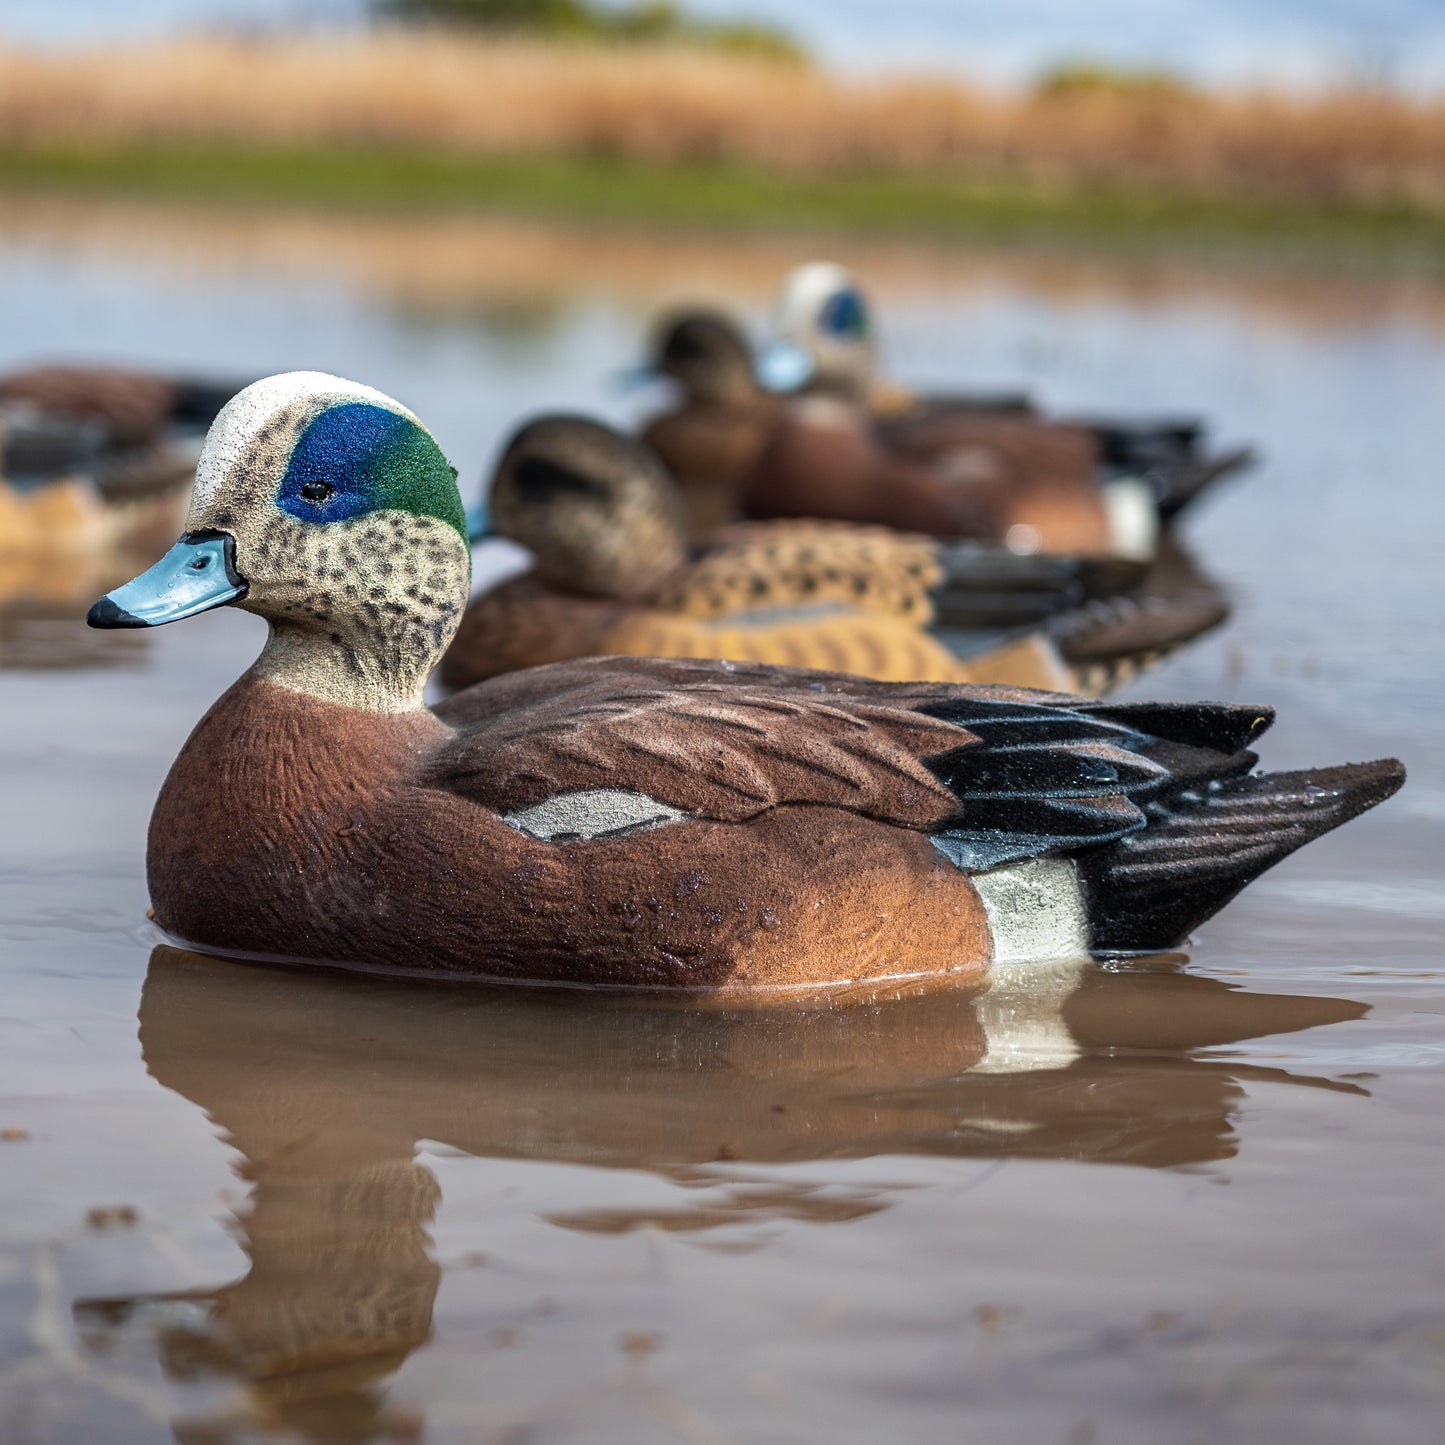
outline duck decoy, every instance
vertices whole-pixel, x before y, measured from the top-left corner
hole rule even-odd
[[[153,568],[99,599],[87,619],[98,628],[152,627],[230,604],[264,617],[270,629],[259,659],[198,723],[163,784],[151,821],[146,867],[155,920],[169,935],[208,950],[435,975],[746,992],[912,975],[979,977],[1000,962],[1172,947],[1274,861],[1396,792],[1405,774],[1396,760],[1256,776],[1250,745],[1272,719],[1268,709],[1221,704],[1113,704],[1004,688],[879,683],[843,674],[708,661],[610,658],[539,667],[473,686],[428,709],[423,687],[466,608],[471,558],[454,468],[413,413],[372,388],[314,373],[290,373],[248,386],[216,417],[200,460],[185,534]]]
[[[1135,477],[1116,476],[1101,485],[1099,444],[1092,431],[1014,414],[1006,399],[980,403],[964,423],[957,408],[925,426],[885,426],[844,386],[814,387],[789,398],[771,393],[758,381],[747,340],[737,326],[717,313],[684,312],[661,331],[652,372],[680,384],[681,403],[645,423],[642,433],[683,487],[693,528],[701,532],[743,516],[764,519],[810,516],[1004,542],[1015,550],[1149,558],[1157,543],[1158,513],[1151,485]]]
[[[640,431],[641,438],[661,459],[684,493],[690,530],[697,535],[739,519],[739,485],[767,441],[783,407],[782,399],[758,383],[750,343],[737,325],[723,313],[698,309],[681,312],[665,319],[658,329],[650,373],[673,381],[681,391],[680,404],[647,420]]]
[[[1121,583],[1121,570],[940,543],[934,539],[839,523],[784,520],[719,527],[690,544],[679,489],[647,445],[584,416],[552,415],[524,424],[505,448],[489,491],[493,530],[534,553],[532,570],[474,598],[442,663],[441,680],[454,688],[524,667],[595,655],[694,657],[821,667],[895,682],[920,678],[1092,691],[1095,682],[1117,681],[1222,621],[1229,609],[1218,589],[1178,592],[1174,599],[1109,596],[1103,589]]]
[[[150,551],[173,536],[185,512],[202,432],[236,388],[115,369],[50,365],[0,376],[0,557],[142,549]]]
[[[57,462],[54,453],[83,444],[88,434],[92,445],[126,449],[154,443],[173,430],[192,428],[203,431],[235,392],[236,385],[191,378],[165,376],[132,369],[48,364],[0,375],[0,408],[30,411],[36,418],[52,422],[52,430],[41,429],[26,441],[37,465],[19,470],[56,471],[73,469],[77,458]],[[60,419],[69,419],[70,429],[53,425]]]
[[[869,407],[886,445],[918,451],[968,442],[984,416],[1008,414],[1019,424],[1047,424],[1026,393],[1000,395],[918,395],[877,377],[876,337],[870,305],[855,277],[844,267],[828,262],[809,262],[795,268],[785,280],[778,308],[777,339],[758,359],[759,373],[784,392],[811,389],[847,396]],[[1168,521],[1216,481],[1254,463],[1254,451],[1246,446],[1216,453],[1206,450],[1204,422],[1197,418],[1171,417],[1136,419],[1085,416],[1073,420],[1095,439],[1099,465],[1109,474],[1148,479],[1160,517]]]

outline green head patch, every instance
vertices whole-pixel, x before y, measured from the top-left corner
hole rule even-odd
[[[278,508],[306,523],[328,523],[382,510],[396,510],[437,519],[454,528],[466,544],[466,518],[456,483],[457,474],[429,433],[411,418],[367,401],[340,402],[319,413],[306,427],[294,447],[275,499]]]

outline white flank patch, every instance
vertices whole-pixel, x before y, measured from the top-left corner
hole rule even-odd
[[[390,410],[420,424],[412,413],[395,400],[370,387],[324,373],[297,370],[264,378],[240,390],[220,411],[209,429],[198,464],[193,496],[193,507],[207,507],[218,495],[236,462],[261,430],[279,412],[298,401],[314,399],[320,403],[365,402]]]
[[[530,807],[505,814],[503,820],[518,831],[544,841],[590,840],[671,822],[686,816],[683,812],[646,795],[631,790],[595,789],[556,795]]]
[[[1035,859],[971,875],[970,880],[981,898],[990,927],[993,968],[1026,969],[1030,965],[1064,959],[1087,958],[1089,951],[1085,904],[1073,863],[1065,859]]]
[[[1113,479],[1102,488],[1111,546],[1114,552],[1122,557],[1147,561],[1154,557],[1157,546],[1159,527],[1158,507],[1153,490],[1148,483],[1138,478],[1126,477]]]

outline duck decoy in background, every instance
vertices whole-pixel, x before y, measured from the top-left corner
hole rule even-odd
[[[741,329],[725,314],[700,309],[680,312],[664,319],[657,332],[649,373],[673,380],[682,391],[679,405],[649,419],[639,431],[643,441],[659,456],[684,493],[690,530],[695,536],[740,519],[739,486],[766,443],[784,405],[780,397],[761,386],[755,374],[752,350]]]
[[[784,521],[723,526],[689,544],[680,490],[647,446],[587,417],[560,415],[537,418],[520,429],[504,451],[489,493],[494,531],[531,550],[534,569],[474,598],[442,663],[441,679],[455,688],[523,667],[598,655],[693,657],[820,667],[880,679],[996,683],[1082,691],[1120,680],[1224,620],[1229,608],[1219,591],[1202,582],[1166,597],[1140,590],[1138,568],[1013,554],[843,523]]]
[[[153,444],[174,429],[205,429],[238,388],[231,384],[188,378],[171,377],[120,368],[53,365],[36,367],[0,375],[0,407],[28,409],[39,418],[89,424],[96,445],[119,449]],[[59,428],[27,439],[35,465],[20,470],[61,471],[73,469],[77,458],[64,456],[65,447],[77,445],[80,433]]]
[[[645,423],[641,436],[658,452],[685,492],[690,524],[699,532],[738,518],[818,517],[1005,543],[1015,550],[1149,558],[1157,545],[1158,510],[1151,484],[1133,476],[1103,474],[1099,441],[1089,428],[1066,426],[1010,411],[1006,398],[905,428],[896,421],[885,427],[845,388],[814,388],[787,398],[767,392],[755,374],[749,344],[739,328],[717,312],[681,312],[660,330],[651,374],[666,376],[683,388],[679,405]]]
[[[135,549],[151,551],[173,536],[185,512],[201,435],[236,387],[115,369],[49,365],[0,376],[0,558]]]
[[[742,512],[751,518],[823,517],[945,536],[988,540],[1025,554],[1040,552],[1149,560],[1158,546],[1158,515],[1147,485],[1135,477],[1101,481],[1096,441],[1087,429],[984,414],[926,436],[901,442],[887,440],[862,409],[844,398],[814,391],[790,398],[739,487]]]
[[[876,419],[884,444],[912,451],[931,451],[969,441],[974,429],[988,414],[1008,414],[1020,423],[1047,424],[1026,393],[990,397],[983,395],[917,395],[877,377],[876,333],[867,297],[853,275],[840,265],[812,261],[796,267],[785,280],[778,308],[777,341],[759,357],[759,373],[782,391],[810,389],[848,397],[867,406]],[[1161,518],[1169,520],[1216,481],[1253,463],[1255,457],[1248,446],[1217,453],[1206,451],[1205,426],[1200,418],[1129,418],[1083,417],[1072,420],[1094,436],[1100,466],[1108,473],[1148,479]]]
[[[88,618],[98,628],[155,626],[231,603],[266,618],[270,632],[257,663],[205,714],[174,763],[151,817],[147,866],[155,919],[168,933],[207,949],[443,975],[742,991],[916,975],[983,976],[991,964],[1171,947],[1274,861],[1396,792],[1404,774],[1396,760],[1258,776],[1250,744],[1272,719],[1267,709],[1217,704],[1110,704],[1001,688],[873,682],[848,675],[722,662],[598,659],[532,669],[468,688],[429,710],[423,687],[467,605],[471,554],[454,470],[414,415],[376,390],[316,373],[291,373],[248,386],[216,418],[201,456],[185,535],[152,569],[97,601]]]

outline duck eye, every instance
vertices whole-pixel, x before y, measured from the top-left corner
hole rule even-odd
[[[300,495],[304,500],[316,504],[322,504],[334,494],[335,489],[333,485],[324,481],[312,481],[306,483],[299,488]]]

